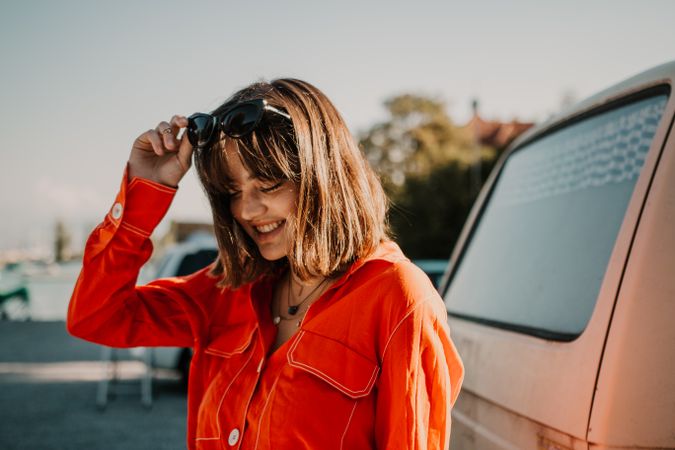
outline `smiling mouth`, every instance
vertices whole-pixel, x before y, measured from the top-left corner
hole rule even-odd
[[[255,226],[254,229],[260,234],[264,234],[269,233],[275,230],[281,226],[284,222],[284,220],[279,220],[279,221],[264,225],[259,226]]]

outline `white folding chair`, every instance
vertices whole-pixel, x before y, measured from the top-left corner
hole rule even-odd
[[[113,395],[117,394],[117,389],[122,383],[123,377],[120,371],[120,365],[119,352],[123,349],[102,346],[101,359],[104,365],[104,375],[98,384],[96,398],[96,403],[99,409],[105,409],[111,394]],[[139,347],[130,352],[133,358],[142,362],[144,366],[143,373],[140,379],[141,405],[149,409],[152,405],[152,389],[153,367],[153,349],[149,347]]]

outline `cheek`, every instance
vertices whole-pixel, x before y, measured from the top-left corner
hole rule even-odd
[[[297,195],[297,191],[292,188],[285,192],[283,201],[285,209],[287,213],[287,216],[295,216],[297,209],[297,204],[298,200]]]
[[[286,204],[286,215],[289,216],[295,216],[296,214],[297,208],[297,204],[294,198]]]
[[[240,221],[241,215],[241,202],[235,199],[230,199],[229,202],[229,206],[230,212],[235,219],[235,220]]]

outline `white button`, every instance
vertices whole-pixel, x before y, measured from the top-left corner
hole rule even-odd
[[[236,428],[234,428],[230,433],[228,437],[228,443],[230,446],[234,446],[238,441],[240,436],[240,431]]]
[[[113,205],[112,212],[112,217],[116,220],[118,220],[122,215],[123,208],[121,203],[118,202]]]

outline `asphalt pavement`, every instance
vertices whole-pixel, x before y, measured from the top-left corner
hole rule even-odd
[[[96,399],[98,382],[106,375],[105,367],[101,362],[101,347],[72,337],[66,331],[64,322],[14,322],[0,321],[0,450],[118,449],[185,450],[186,410],[186,393],[181,383],[173,377],[158,373],[153,382],[153,403],[151,409],[141,405],[140,382],[143,369],[142,363],[132,360],[127,350],[118,351],[120,381],[111,386],[109,401],[104,409],[97,407]]]

